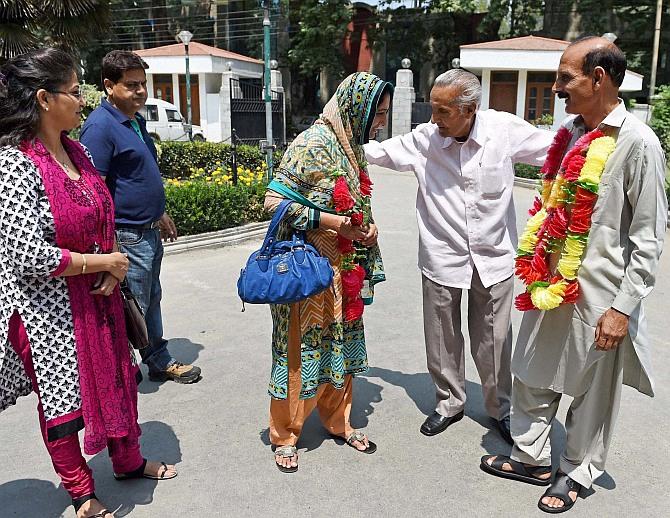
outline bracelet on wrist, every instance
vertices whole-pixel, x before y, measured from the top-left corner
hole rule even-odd
[[[82,264],[81,275],[83,275],[86,273],[87,263],[86,256],[85,254],[81,254],[82,258]]]

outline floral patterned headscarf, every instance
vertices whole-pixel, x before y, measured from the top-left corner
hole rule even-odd
[[[391,84],[370,73],[364,72],[357,72],[344,79],[337,89],[335,94],[325,106],[319,122],[326,123],[331,126],[351,163],[354,170],[358,170],[363,160],[363,152],[362,145],[369,141],[369,134],[376,112],[377,106],[385,93],[391,93],[393,88]]]

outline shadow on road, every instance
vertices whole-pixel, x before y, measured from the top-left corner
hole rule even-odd
[[[69,496],[63,488],[48,481],[36,479],[22,479],[0,485],[0,502],[2,502],[1,516],[57,518],[63,515],[74,515]],[[115,512],[115,516],[120,518],[132,512],[136,505],[147,505],[153,501],[153,493],[158,481],[143,479],[120,482],[115,480],[107,450],[103,450],[91,458],[88,463],[94,473],[96,489],[96,493],[107,508]],[[154,421],[141,424],[142,434],[141,441],[142,455],[148,459],[164,461],[169,464],[177,464],[182,460],[179,442],[172,429],[166,424]],[[161,483],[170,484],[174,481],[166,481]]]
[[[173,357],[178,361],[185,364],[191,364],[195,363],[199,356],[200,351],[204,349],[204,346],[198,343],[195,343],[186,338],[171,338],[168,343],[168,349]],[[146,370],[146,366],[143,365],[143,381],[138,386],[138,391],[143,394],[156,393],[163,382],[154,382],[150,381]],[[139,352],[137,356],[139,362]]]
[[[427,372],[409,374],[397,371],[379,367],[373,367],[365,374],[366,378],[370,378],[377,377],[390,384],[404,389],[407,395],[414,403],[420,412],[427,416],[433,412],[435,403],[434,386],[430,376]]]
[[[72,512],[71,501],[66,492],[61,488],[48,481],[35,479],[24,479],[8,482],[0,485],[0,502],[2,502],[2,516],[31,517],[38,516],[46,518],[57,518],[68,512]]]
[[[157,484],[173,484],[180,479],[159,482],[154,480],[141,479],[119,482],[114,479],[111,463],[106,450],[94,456],[88,463],[94,472],[96,483],[96,493],[107,508],[114,511],[116,517],[123,517],[132,512],[137,505],[145,506],[152,503],[154,490]],[[182,461],[182,456],[179,441],[171,427],[162,422],[150,421],[141,424],[142,434],[140,440],[143,457],[152,460],[163,461],[169,464],[177,464]]]

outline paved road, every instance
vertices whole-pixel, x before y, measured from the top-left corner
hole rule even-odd
[[[307,423],[301,443],[300,472],[286,476],[274,468],[267,437],[268,399],[266,392],[270,362],[270,318],[268,308],[248,306],[243,314],[234,288],[239,268],[258,243],[170,256],[163,265],[165,329],[173,354],[184,361],[196,361],[203,368],[204,380],[193,386],[144,382],[140,387],[140,421],[143,429],[142,444],[145,455],[177,463],[181,475],[175,480],[158,483],[148,480],[119,483],[112,480],[110,463],[104,451],[91,459],[100,498],[121,517],[191,516],[195,517],[308,516],[320,517],[489,516],[545,516],[535,506],[542,489],[488,477],[478,470],[479,457],[487,452],[508,452],[483,411],[479,382],[472,361],[467,363],[468,395],[466,418],[443,434],[428,439],[417,432],[420,424],[433,407],[434,397],[425,365],[421,315],[420,277],[416,267],[417,240],[414,213],[415,179],[411,176],[377,169],[372,172],[377,189],[375,207],[389,281],[378,288],[375,304],[366,313],[369,358],[372,366],[368,374],[355,379],[354,425],[365,429],[380,447],[375,456],[362,455],[328,438],[314,415]],[[663,516],[667,497],[666,453],[670,448],[670,377],[666,366],[670,363],[665,310],[670,292],[670,253],[663,257],[658,286],[647,302],[656,362],[657,398],[649,399],[628,388],[624,390],[618,427],[610,454],[609,471],[586,499],[580,499],[570,516]],[[0,415],[0,517],[42,518],[75,515],[54,473],[39,436],[33,396]],[[520,225],[533,192],[516,188]],[[557,446],[564,442],[564,428],[555,426],[554,436]]]

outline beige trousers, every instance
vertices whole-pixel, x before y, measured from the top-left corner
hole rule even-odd
[[[499,420],[509,415],[512,380],[510,370],[512,342],[511,313],[513,290],[513,276],[488,288],[484,287],[475,268],[468,296],[468,326],[471,350],[480,377],[486,412],[495,419]],[[442,286],[422,275],[424,331],[427,360],[427,366],[436,387],[436,411],[443,416],[450,417],[462,411],[466,402],[465,379],[465,343],[461,328],[461,307],[462,289]]]
[[[343,389],[337,389],[328,383],[320,385],[315,396],[308,399],[299,399],[301,384],[301,346],[299,313],[297,308],[292,307],[290,313],[288,355],[288,392],[286,400],[272,398],[270,405],[270,421],[269,432],[271,444],[278,446],[296,445],[300,436],[305,421],[314,409],[318,408],[319,413],[322,423],[329,433],[345,438],[355,431],[350,424],[350,417],[352,401],[353,377],[349,375],[345,376],[345,383]]]
[[[594,365],[595,373],[591,384],[586,392],[572,401],[567,414],[565,425],[567,437],[565,449],[560,458],[560,470],[587,489],[604,471],[606,459],[618,413],[623,377],[623,364],[624,352],[620,346],[614,351],[610,351]],[[550,434],[562,394],[549,389],[534,388],[526,385],[515,377],[512,394],[511,433],[515,443],[510,458],[527,464],[549,466],[551,462]]]

